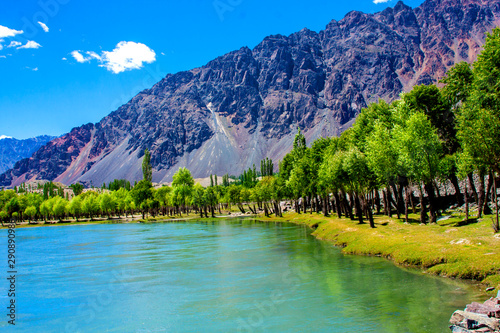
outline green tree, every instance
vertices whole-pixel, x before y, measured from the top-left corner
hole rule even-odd
[[[191,201],[192,205],[197,207],[199,213],[201,218],[203,218],[204,210],[205,205],[206,207],[205,189],[198,183],[193,186]]]
[[[460,108],[458,115],[458,136],[463,150],[466,155],[470,157],[475,165],[484,166],[486,172],[500,173],[500,58],[500,54],[498,51],[500,47],[500,28],[495,28],[487,37],[483,51],[479,56],[473,67],[473,82],[471,91],[463,108]],[[495,230],[500,230],[497,206]],[[497,182],[493,182],[495,186]]]
[[[443,149],[442,144],[436,131],[425,114],[418,112],[410,116],[404,127],[398,126],[395,130],[396,145],[400,152],[399,156],[402,164],[406,166],[410,175],[415,181],[423,183],[429,200],[430,222],[435,224],[437,216],[437,204],[435,200],[435,195],[433,182],[436,177],[443,173],[447,173],[447,170],[442,170],[441,158]],[[422,212],[421,217],[421,222],[424,222],[424,215]]]
[[[145,149],[144,154],[142,165],[143,179],[144,180],[148,182],[152,182],[152,172],[151,159],[151,155],[148,149]]]
[[[25,209],[24,214],[29,220],[29,222],[30,224],[32,219],[33,220],[37,213],[37,211],[36,207],[32,206],[29,206]]]
[[[150,181],[143,179],[134,186],[130,192],[131,197],[132,197],[136,207],[138,207],[141,211],[144,220],[146,211],[149,207],[146,205],[147,200],[151,200],[153,197],[152,184]]]
[[[58,197],[53,198],[54,202],[52,209],[54,217],[58,219],[60,222],[64,218],[67,211],[68,202],[66,199],[59,197],[61,196],[56,196]]]
[[[206,204],[210,207],[211,215],[213,217],[215,217],[215,206],[217,205],[218,201],[217,193],[215,189],[215,187],[210,187],[206,188],[204,196],[205,196],[205,200]]]
[[[107,192],[103,192],[99,197],[99,203],[101,211],[107,214],[108,219],[112,218],[111,217],[110,213],[116,210],[116,202],[111,194]]]
[[[182,167],[178,169],[178,171],[174,174],[173,179],[173,184],[172,182],[173,187],[177,189],[180,201],[180,204],[185,212],[186,200],[191,194],[194,184],[194,180],[190,172],[187,168]]]
[[[94,192],[86,192],[85,194],[89,193],[89,194],[85,196],[82,202],[82,207],[83,213],[88,215],[92,221],[93,217],[99,213],[100,205],[98,195]]]
[[[68,209],[69,213],[72,214],[76,221],[78,222],[78,219],[82,213],[82,200],[81,196],[77,195],[78,196],[73,197],[71,201],[69,202]]]

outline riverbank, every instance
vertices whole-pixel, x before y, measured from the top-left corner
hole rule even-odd
[[[142,218],[141,214],[126,217],[96,218],[92,219],[86,218],[82,218],[77,221],[73,219],[66,219],[61,221],[55,220],[28,222],[25,221],[16,223],[16,228],[38,227],[49,226],[87,225],[92,224],[115,224],[138,223],[155,223],[176,222],[196,220],[200,220],[201,219],[199,215],[195,213],[188,214],[190,215],[185,214],[181,216],[159,216]],[[203,221],[216,220],[226,218],[249,217],[255,217],[255,215],[243,214],[239,212],[225,212],[225,215],[217,215],[216,217],[202,218]],[[9,224],[4,221],[4,226],[0,225],[0,229],[9,229]]]
[[[412,223],[405,224],[402,220],[385,216],[374,216],[376,228],[372,229],[368,224],[360,224],[347,218],[327,217],[314,213],[299,214],[291,212],[284,214],[282,218],[260,216],[259,220],[267,222],[288,222],[306,225],[313,229],[312,235],[321,240],[329,241],[342,248],[343,253],[347,254],[381,256],[394,261],[397,265],[417,267],[428,273],[453,278],[476,280],[488,287],[500,288],[500,234],[494,235],[489,217],[482,220],[471,220],[467,223],[462,222],[460,216],[449,215],[443,218],[433,225],[421,225],[417,222],[417,216],[410,216]],[[495,289],[488,293],[495,294]]]

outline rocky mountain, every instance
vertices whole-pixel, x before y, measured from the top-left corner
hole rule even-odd
[[[23,140],[19,140],[14,138],[2,136],[0,138],[0,174],[12,168],[16,162],[22,159],[29,157],[41,147],[51,140],[55,138],[54,136],[43,135],[36,137]]]
[[[87,124],[45,145],[31,157],[18,162],[13,168],[0,176],[0,185],[14,185],[33,179],[49,179],[68,184],[77,181],[92,182],[97,185],[115,178],[140,179],[142,155],[145,147],[152,151],[153,181],[168,181],[179,166],[187,166],[195,177],[203,177],[211,173],[237,174],[266,157],[277,160],[289,151],[298,125],[304,131],[309,142],[317,137],[337,135],[350,126],[363,107],[381,98],[390,101],[417,84],[436,83],[455,62],[475,60],[485,39],[485,34],[500,23],[500,0],[428,0],[414,10],[401,2],[376,14],[350,12],[340,21],[331,21],[323,31],[316,32],[304,29],[289,36],[276,35],[267,37],[253,49],[246,47],[222,56],[201,67],[167,76],[151,88],[143,91],[96,124]]]

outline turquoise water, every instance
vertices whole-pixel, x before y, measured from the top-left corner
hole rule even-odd
[[[4,319],[0,324],[0,331],[41,332],[309,332],[447,332],[450,313],[478,297],[477,292],[466,284],[399,268],[381,258],[346,256],[327,243],[316,240],[305,227],[288,224],[265,224],[246,219],[225,221],[153,224],[115,224],[44,227],[17,229],[17,314],[15,330]],[[8,301],[6,293],[2,291],[1,304],[4,310]],[[3,231],[0,246],[6,249],[6,231]],[[0,269],[6,273],[5,259]]]

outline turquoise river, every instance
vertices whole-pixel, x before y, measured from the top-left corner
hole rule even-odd
[[[306,227],[290,224],[261,223],[251,219],[229,219],[213,222],[202,221],[149,224],[108,224],[66,225],[16,229],[16,327],[7,323],[8,281],[3,278],[0,302],[3,311],[0,332],[261,332],[449,332],[448,320],[455,309],[463,308],[468,302],[481,299],[481,293],[473,286],[463,282],[430,276],[416,270],[403,269],[382,258],[343,255],[338,248],[314,238]],[[3,229],[0,244],[5,255],[0,266],[3,275],[7,276],[7,231]]]

